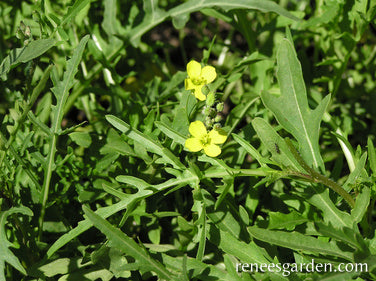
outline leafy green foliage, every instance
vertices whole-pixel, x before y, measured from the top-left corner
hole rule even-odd
[[[375,196],[376,192],[375,108],[376,74],[375,1],[310,1],[196,0],[92,1],[88,0],[1,1],[0,6],[0,93],[0,280],[106,280],[372,280],[376,278]],[[189,129],[193,121],[202,121],[208,131],[219,129],[227,134],[226,142],[216,144],[221,152],[218,157],[209,157],[203,151],[191,152],[185,144],[198,130]],[[187,64],[191,59],[216,69],[216,79],[207,85],[205,81],[196,81],[210,101],[199,101],[186,88]],[[338,270],[340,264],[366,265],[367,269],[346,272],[294,270],[294,266],[312,263],[329,263]],[[207,147],[216,139],[220,142],[224,137],[206,134],[196,147]],[[275,270],[249,270],[250,266],[273,265]]]
[[[281,93],[280,97],[273,97],[269,94],[264,92],[261,96],[265,104],[275,115],[280,124],[298,140],[300,146],[303,159],[309,164],[316,168],[323,168],[323,162],[321,158],[318,141],[319,137],[319,129],[322,117],[329,102],[330,96],[325,97],[318,107],[312,111],[308,106],[308,102],[304,82],[298,61],[292,45],[286,38],[281,43],[278,50],[277,57],[278,70],[277,75]],[[282,108],[281,104],[285,105]]]
[[[8,240],[6,236],[6,231],[5,227],[6,221],[9,216],[13,214],[18,214],[16,213],[23,214],[29,216],[33,215],[32,211],[26,207],[14,207],[6,211],[0,212],[0,248],[1,252],[0,265],[0,280],[5,281],[6,279],[4,273],[5,267],[5,263],[9,263],[11,265],[19,271],[26,275],[26,271],[22,265],[17,257],[10,251],[9,247],[14,246]]]
[[[0,66],[1,71],[0,73],[0,77],[4,77],[10,70],[14,66],[20,63],[25,63],[30,61],[42,55],[55,45],[55,39],[40,39],[32,42],[22,48],[17,48],[11,51],[9,55],[3,60]]]

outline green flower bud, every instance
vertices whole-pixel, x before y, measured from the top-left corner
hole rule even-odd
[[[216,123],[213,125],[213,129],[218,131],[221,130],[222,127],[220,123]]]
[[[206,106],[204,106],[203,111],[202,110],[203,115],[208,116],[210,115],[212,109],[210,107]]]
[[[19,27],[16,32],[16,38],[22,40],[23,40],[24,36],[24,34],[20,28],[21,27]]]
[[[30,26],[26,26],[25,31],[25,36],[30,37],[31,35],[31,31]]]
[[[205,123],[206,127],[210,128],[211,126],[212,128],[214,121],[213,123],[213,119],[208,116],[207,118],[206,116]]]
[[[216,106],[217,111],[219,112],[223,111],[224,107],[224,103],[222,101],[220,104],[219,102]]]
[[[219,122],[223,120],[221,119],[223,119],[221,115],[217,115],[214,119],[214,122]]]

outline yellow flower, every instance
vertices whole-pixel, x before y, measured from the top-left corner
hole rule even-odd
[[[185,90],[194,90],[195,97],[203,102],[207,97],[202,93],[202,87],[212,82],[217,76],[215,68],[211,66],[206,66],[201,69],[201,64],[196,61],[192,60],[187,64],[187,68],[188,78],[185,79]]]
[[[195,121],[190,124],[189,129],[190,134],[191,133],[192,137],[186,140],[185,147],[192,152],[197,152],[203,149],[206,154],[211,157],[217,157],[221,152],[221,148],[216,144],[221,144],[225,142],[227,137],[222,130],[212,130],[208,133],[204,124],[200,121]]]

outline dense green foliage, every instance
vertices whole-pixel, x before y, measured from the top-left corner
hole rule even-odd
[[[142,1],[92,0],[6,0],[0,3],[0,281],[39,280],[313,280],[376,280],[376,214],[374,209],[376,198],[376,76],[376,0],[370,0],[262,0],[146,0]],[[197,80],[187,81],[187,64],[191,59],[216,68],[216,79],[201,89],[208,99],[199,101],[186,87]],[[310,263],[313,259],[315,263],[348,264],[367,264],[367,269],[344,272],[313,272],[294,270],[293,264]],[[291,264],[288,271],[240,272],[238,264]],[[205,124],[209,134],[194,133],[192,124]],[[192,152],[184,145],[189,137],[201,151]],[[215,141],[221,149],[217,158],[218,146],[210,153],[205,149]],[[218,132],[228,135],[226,141],[220,136],[212,137]]]

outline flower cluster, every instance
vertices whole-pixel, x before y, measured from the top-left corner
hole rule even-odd
[[[221,149],[218,144],[222,144],[226,141],[227,137],[226,133],[221,129],[220,122],[221,118],[217,113],[223,109],[223,103],[217,104],[214,108],[215,100],[215,93],[210,91],[206,96],[202,91],[204,86],[214,81],[217,75],[214,67],[210,66],[206,66],[202,68],[200,63],[193,60],[187,64],[187,70],[188,78],[185,79],[185,86],[186,90],[192,90],[196,98],[201,101],[207,100],[203,112],[205,119],[205,124],[201,121],[195,121],[190,124],[189,130],[191,137],[186,140],[185,147],[192,152],[197,152],[203,150],[209,157],[216,157],[221,153]],[[208,129],[213,128],[209,132]]]

